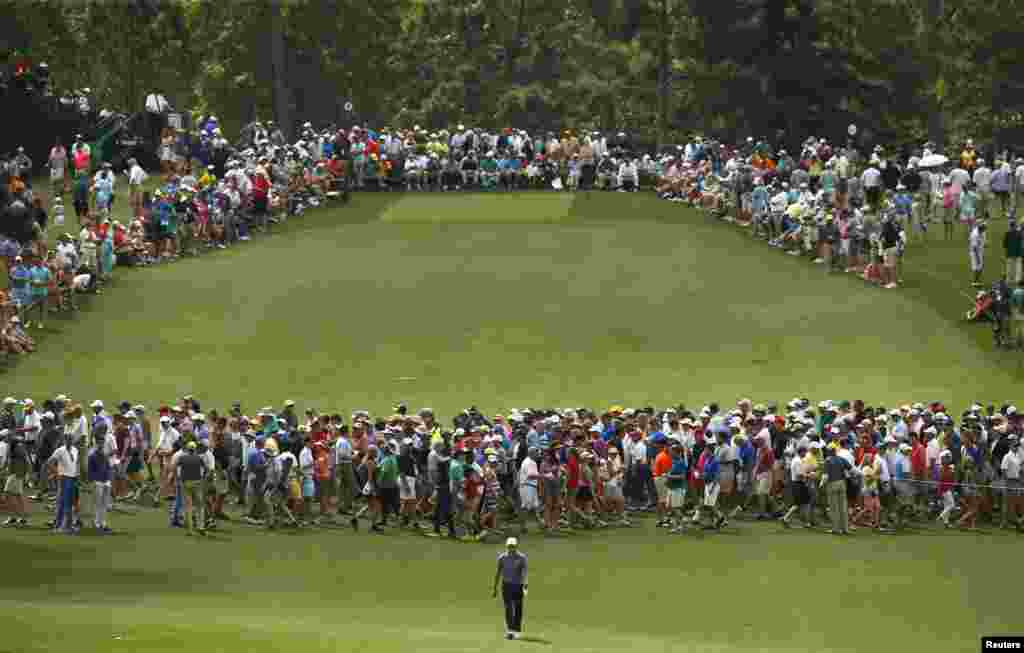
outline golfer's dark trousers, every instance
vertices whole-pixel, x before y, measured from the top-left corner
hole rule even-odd
[[[442,523],[446,525],[450,535],[455,535],[455,530],[453,516],[451,510],[451,493],[447,483],[438,484],[437,493],[437,503],[433,517],[433,523],[434,531],[439,533]]]
[[[505,610],[506,625],[508,630],[517,633],[521,632],[524,603],[523,585],[519,584],[504,583],[502,587],[502,594]]]

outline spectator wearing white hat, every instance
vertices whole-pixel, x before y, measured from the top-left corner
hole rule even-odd
[[[30,398],[26,398],[22,403],[24,410],[21,426],[16,429],[23,435],[27,449],[34,454],[37,445],[37,441],[42,429],[42,425],[41,414],[35,410],[34,401]],[[37,463],[35,471],[38,473],[41,463]]]
[[[171,459],[174,454],[176,446],[181,436],[177,429],[173,426],[171,417],[165,414],[159,418],[159,430],[157,443],[153,454],[159,463],[160,486],[160,496],[165,499],[170,499],[174,498],[175,493],[172,481],[172,470]]]

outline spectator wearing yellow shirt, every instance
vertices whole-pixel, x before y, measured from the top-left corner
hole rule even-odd
[[[976,166],[977,157],[977,153],[972,139],[968,139],[963,150],[960,155],[960,164],[963,169],[972,174]]]

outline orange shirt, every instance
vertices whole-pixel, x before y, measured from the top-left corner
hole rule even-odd
[[[668,473],[672,467],[672,461],[671,456],[667,450],[663,450],[656,456],[652,472],[655,477],[659,477]]]
[[[314,470],[315,478],[320,481],[326,481],[330,479],[329,455],[326,448],[318,447],[317,451],[314,455]]]

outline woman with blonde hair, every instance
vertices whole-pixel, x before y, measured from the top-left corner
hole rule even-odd
[[[861,494],[863,505],[863,511],[860,516],[861,524],[870,528],[878,528],[880,515],[880,498],[879,494],[880,480],[880,466],[876,459],[875,452],[867,451],[864,455],[863,462],[860,469],[862,477],[862,490]]]
[[[543,513],[543,527],[548,533],[557,530],[561,509],[561,480],[562,471],[557,456],[557,448],[552,447],[547,450],[540,464],[539,471],[541,479],[541,491],[543,495],[544,508]]]

